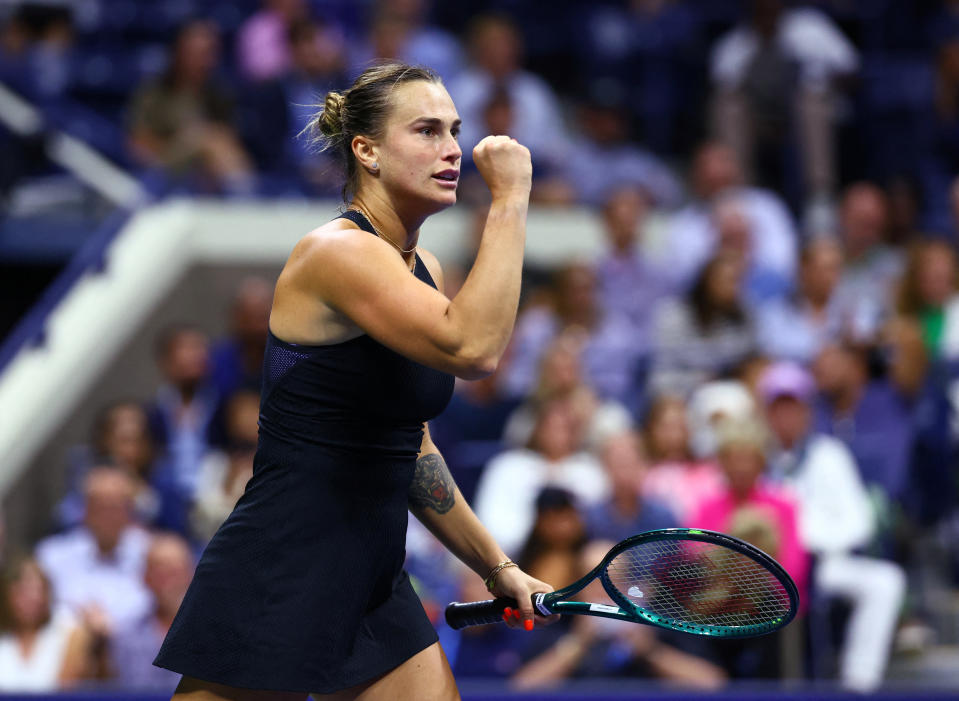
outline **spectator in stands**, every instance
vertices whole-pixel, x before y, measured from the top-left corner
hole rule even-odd
[[[826,344],[840,340],[848,323],[847,312],[852,311],[841,308],[836,291],[842,271],[842,249],[834,239],[824,237],[814,239],[805,245],[801,254],[798,287],[792,297],[769,300],[758,309],[757,316],[758,344],[763,353],[775,358],[786,358],[809,364]]]
[[[712,458],[696,458],[692,452],[687,417],[687,408],[684,399],[675,396],[663,395],[654,400],[647,413],[643,427],[643,440],[649,465],[642,483],[643,494],[664,504],[680,521],[685,522],[699,503],[711,494],[718,491],[724,484],[722,474],[718,466]]]
[[[148,408],[151,427],[156,443],[164,454],[168,467],[172,474],[172,482],[184,500],[189,503],[195,493],[200,465],[209,448],[209,434],[218,398],[209,383],[209,354],[207,337],[199,328],[184,324],[167,327],[159,336],[156,345],[157,361],[164,380]]]
[[[844,686],[861,691],[874,690],[882,681],[905,589],[905,575],[895,563],[853,554],[868,545],[875,531],[875,522],[871,503],[860,478],[853,456],[842,442],[833,437],[812,432],[811,402],[815,393],[815,384],[811,376],[797,364],[781,362],[769,367],[761,378],[759,388],[773,441],[770,459],[770,474],[793,489],[799,505],[799,533],[803,546],[816,557],[812,581],[814,589],[819,595],[840,597],[852,604],[852,612],[843,641],[839,673]]]
[[[259,392],[252,390],[239,390],[230,396],[225,405],[226,433],[226,444],[223,450],[209,453],[202,462],[195,499],[191,508],[190,532],[196,543],[206,544],[235,506],[253,472],[253,460],[258,438],[258,422],[260,399]]]
[[[683,298],[666,300],[658,307],[654,318],[652,363],[649,382],[653,394],[669,393],[688,396],[700,383],[730,372],[754,352],[756,346],[754,325],[751,314],[743,302],[741,292],[743,268],[740,257],[726,253],[713,258],[702,270],[691,289]]]
[[[339,32],[312,20],[304,19],[295,22],[289,26],[290,67],[276,80],[284,110],[285,132],[282,137],[288,162],[311,184],[318,193],[335,194],[343,176],[331,155],[324,153],[317,153],[301,135],[316,111],[315,103],[318,97],[345,83],[345,41]],[[263,141],[260,148],[276,150],[277,142],[269,143]]]
[[[509,360],[502,376],[504,393],[512,397],[527,395],[534,385],[541,357],[555,338],[565,331],[575,331],[584,335],[581,358],[587,381],[601,398],[630,402],[642,349],[637,345],[629,319],[604,309],[597,297],[597,280],[594,268],[582,263],[573,263],[560,268],[554,275],[549,305],[532,306],[519,316],[513,337]]]
[[[650,332],[651,310],[657,301],[672,292],[669,276],[652,261],[642,247],[641,236],[651,203],[646,191],[633,187],[607,188],[602,211],[607,250],[597,264],[598,295],[602,308],[614,314],[621,314],[630,320],[634,328],[633,342],[640,348],[647,351],[651,346]]]
[[[914,320],[921,326],[925,348],[930,358],[959,359],[959,293],[956,286],[959,279],[955,249],[945,240],[934,239],[915,243],[910,249],[904,273],[898,289],[897,312]]]
[[[721,669],[707,661],[684,652],[670,642],[679,636],[645,626],[607,624],[605,619],[586,616],[571,616],[568,627],[554,627],[555,631],[562,634],[554,644],[525,663],[512,677],[511,685],[520,690],[543,689],[555,686],[571,677],[630,677],[657,678],[668,683],[705,691],[718,689],[727,678]],[[574,577],[582,576],[599,562],[613,543],[605,541],[594,541],[583,548]],[[598,603],[612,603],[598,580],[594,580],[580,595],[585,600]]]
[[[693,454],[700,459],[708,460],[716,458],[718,448],[718,428],[723,421],[730,420],[744,421],[755,416],[756,410],[755,400],[748,387],[738,379],[721,379],[705,383],[696,388],[688,400],[687,409],[687,419],[690,435],[690,444]]]
[[[749,542],[775,558],[794,579],[803,601],[807,595],[808,560],[798,535],[798,509],[792,496],[781,488],[761,479],[766,467],[765,449],[766,435],[763,425],[753,419],[731,419],[721,422],[718,429],[718,457],[726,478],[726,489],[703,501],[693,513],[686,526],[724,532]],[[734,677],[780,677],[778,646],[767,641],[748,641],[744,644],[723,646],[715,650],[728,673]]]
[[[374,59],[392,58],[411,65],[429,66],[447,83],[454,79],[463,68],[462,48],[456,38],[442,29],[427,23],[429,6],[424,0],[377,0],[369,38],[365,41],[357,42],[351,49],[351,74],[356,75]]]
[[[858,71],[859,59],[856,49],[826,14],[815,8],[786,8],[783,0],[753,0],[750,19],[721,37],[714,48],[710,68],[715,90],[716,127],[723,140],[735,148],[741,160],[761,184],[779,190],[790,181],[785,172],[789,160],[787,148],[799,153],[802,167],[802,188],[807,199],[830,199],[839,178],[833,143],[837,112],[834,105],[841,81]]]
[[[152,596],[152,609],[140,619],[120,629],[105,643],[108,650],[107,667],[112,684],[126,691],[151,692],[172,694],[179,680],[178,674],[153,665],[153,660],[173,620],[193,576],[194,558],[187,543],[177,534],[161,534],[153,537],[146,555],[143,581]]]
[[[475,502],[476,513],[508,554],[515,557],[530,531],[535,515],[534,501],[539,491],[546,486],[562,487],[573,493],[584,507],[597,503],[608,496],[608,482],[600,464],[593,456],[577,450],[582,438],[577,431],[577,421],[574,410],[567,400],[555,399],[540,406],[532,436],[527,448],[507,450],[493,459],[487,466],[478,484]]]
[[[160,496],[152,483],[156,464],[154,447],[146,413],[141,405],[135,402],[122,400],[109,405],[102,410],[95,421],[91,445],[74,457],[68,477],[71,483],[67,493],[59,505],[57,519],[62,528],[74,527],[82,521],[85,509],[83,489],[84,479],[91,468],[98,466],[114,466],[126,472],[131,478],[135,487],[135,512],[137,520],[144,524],[154,524],[161,515],[161,503]]]
[[[129,109],[129,139],[131,152],[136,160],[147,168],[159,168],[174,178],[193,177],[192,185],[205,192],[248,194],[252,187],[252,164],[235,131],[232,98],[214,77],[220,58],[219,34],[215,24],[204,20],[194,20],[184,25],[178,32],[171,47],[168,68],[158,77],[141,86],[133,96]]]
[[[474,20],[469,32],[471,64],[447,85],[463,121],[460,137],[464,161],[470,160],[472,149],[484,134],[480,132],[483,110],[498,89],[505,89],[513,106],[511,127],[508,133],[529,148],[534,164],[540,164],[537,175],[555,173],[565,161],[568,140],[561,117],[558,101],[552,90],[542,79],[522,69],[523,44],[518,28],[504,15],[484,15]]]
[[[857,341],[867,343],[874,339],[882,323],[894,307],[895,284],[903,269],[902,254],[886,243],[889,224],[888,205],[885,193],[877,186],[864,181],[849,186],[844,192],[840,205],[840,225],[845,264],[837,294],[842,307],[857,310],[849,331]]]
[[[23,95],[42,104],[60,97],[68,87],[72,76],[73,47],[75,38],[74,11],[67,3],[45,2],[25,2],[7,5],[12,15],[0,26],[0,78]]]
[[[784,274],[755,254],[755,249],[763,233],[754,231],[755,224],[750,216],[747,201],[735,193],[729,193],[716,198],[711,214],[717,238],[716,250],[718,254],[730,254],[740,259],[744,269],[743,292],[746,299],[753,305],[785,295],[793,285],[793,271]]]
[[[236,53],[240,70],[243,76],[252,81],[262,81],[279,78],[289,69],[292,63],[289,30],[296,22],[309,19],[309,8],[307,0],[264,0],[262,9],[248,18],[240,28],[237,37]]]
[[[601,445],[599,456],[609,481],[611,493],[610,499],[587,510],[586,519],[590,538],[617,542],[629,536],[649,530],[676,527],[681,524],[666,505],[645,494],[643,485],[648,470],[640,436],[632,431],[624,431],[610,437]]]
[[[591,95],[579,108],[579,127],[562,175],[563,179],[571,185],[577,201],[595,207],[603,205],[611,192],[631,188],[640,188],[655,206],[669,209],[679,206],[682,195],[682,186],[670,168],[655,156],[641,149],[629,140],[626,98],[625,92],[617,86],[602,81],[596,84]]]
[[[765,452],[767,435],[762,424],[754,418],[731,418],[720,422],[717,429],[718,459],[726,479],[726,487],[722,492],[707,498],[695,509],[686,525],[740,535],[777,559],[795,580],[802,595],[806,592],[807,559],[798,534],[798,515],[796,503],[788,493],[763,479],[766,468]]]
[[[522,569],[541,580],[563,587],[562,582],[572,582],[578,579],[582,549],[587,541],[586,525],[573,493],[565,489],[553,486],[546,486],[535,495],[535,515],[528,535],[518,557],[518,563]]]
[[[269,326],[269,318],[273,294],[272,284],[262,277],[251,276],[242,280],[237,288],[230,310],[230,332],[228,336],[215,343],[210,352],[210,381],[218,396],[225,398],[240,388],[259,388],[261,384],[264,353]]]
[[[53,605],[50,581],[35,559],[25,558],[8,563],[0,573],[0,692],[52,692],[73,686],[87,675],[89,636],[68,611]]]
[[[536,385],[524,403],[511,414],[505,427],[503,438],[507,445],[516,447],[528,444],[536,420],[537,408],[547,401],[558,400],[567,401],[574,412],[577,435],[582,436],[585,449],[594,450],[611,435],[629,429],[632,424],[632,418],[626,407],[614,400],[601,400],[583,378],[581,369],[582,353],[582,339],[580,334],[568,331],[560,335],[547,349],[541,358],[539,377]]]
[[[128,474],[116,468],[96,468],[88,474],[85,483],[86,507],[83,525],[41,541],[36,550],[37,560],[52,582],[55,605],[65,605],[88,626],[96,631],[112,631],[142,616],[149,607],[149,595],[142,585],[142,571],[150,536],[133,522],[134,486]]]
[[[668,238],[667,266],[679,286],[688,287],[706,262],[716,254],[720,241],[713,216],[713,207],[721,195],[734,195],[746,214],[751,225],[750,251],[754,264],[763,269],[774,272],[785,279],[792,280],[795,274],[797,238],[792,217],[779,197],[769,190],[746,186],[740,161],[732,149],[718,142],[706,142],[694,153],[690,183],[690,190],[695,199],[673,217]]]
[[[907,484],[909,459],[913,444],[912,417],[907,396],[886,376],[872,376],[870,364],[883,363],[880,350],[846,344],[828,346],[820,352],[813,365],[820,396],[816,406],[814,425],[816,431],[838,438],[851,450],[864,482],[886,510],[889,501],[901,499]]]

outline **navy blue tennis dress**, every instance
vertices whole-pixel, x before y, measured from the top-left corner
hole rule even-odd
[[[204,551],[188,591],[154,664],[202,680],[252,689],[327,693],[368,681],[388,671],[438,640],[404,569],[408,493],[423,435],[422,423],[442,412],[451,397],[454,377],[409,360],[365,335],[336,345],[314,346],[287,343],[270,334],[266,347],[258,445],[253,474],[240,501]],[[362,214],[349,210],[344,215],[375,236],[374,229]],[[436,286],[418,255],[414,273],[421,282]]]

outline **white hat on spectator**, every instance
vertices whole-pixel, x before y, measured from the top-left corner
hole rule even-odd
[[[722,419],[744,419],[753,416],[756,408],[751,394],[743,383],[733,380],[721,380],[707,383],[698,388],[691,396],[687,408],[687,420],[689,425],[691,446],[694,454],[701,459],[714,456],[717,448],[716,427]]]

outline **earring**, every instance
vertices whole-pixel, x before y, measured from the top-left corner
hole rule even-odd
[[[377,162],[373,162],[371,165],[371,169],[375,171],[378,169],[378,164]]]

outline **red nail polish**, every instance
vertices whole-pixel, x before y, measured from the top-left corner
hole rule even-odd
[[[507,613],[504,612],[502,616],[502,618],[503,620],[508,622],[510,617]]]
[[[532,631],[534,628],[534,621],[532,620],[526,620],[524,624],[525,630],[528,631]]]
[[[513,611],[514,610],[510,607],[506,607],[504,610],[504,615],[508,617],[512,615]]]
[[[522,619],[522,614],[520,610],[517,609],[513,611],[513,613],[514,617],[518,620]]]

